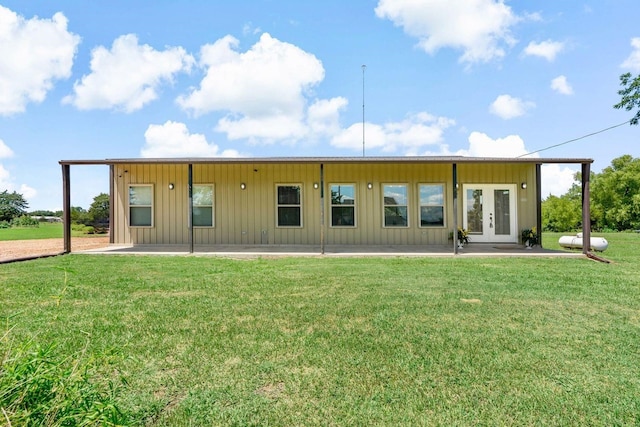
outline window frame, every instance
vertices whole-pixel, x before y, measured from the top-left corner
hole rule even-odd
[[[276,228],[285,228],[296,229],[303,228],[303,187],[302,183],[276,183],[275,188],[275,224]],[[279,211],[281,207],[297,207],[299,210],[299,225],[279,225],[280,221]],[[279,196],[278,189],[281,187],[298,187],[299,191],[299,204],[279,204]]]
[[[193,185],[194,189],[196,186],[207,187],[205,186],[211,187],[211,205],[199,205],[193,204],[192,209],[199,207],[211,207],[211,225],[197,225],[193,224],[193,228],[215,228],[215,184],[211,183],[194,183]],[[192,193],[193,195],[193,188]]]
[[[129,183],[127,188],[128,190],[127,196],[128,214],[128,226],[131,228],[154,228],[155,224],[155,211],[154,207],[155,203],[155,191],[154,184],[139,183]],[[147,187],[151,189],[151,203],[148,205],[140,205],[131,203],[131,187]],[[151,220],[149,225],[136,225],[132,224],[132,210],[137,208],[150,208],[150,220]]]
[[[356,183],[329,183],[328,185],[330,197],[329,205],[330,211],[330,219],[329,226],[332,228],[356,228],[358,224],[357,217],[357,194],[358,188]],[[335,186],[349,186],[353,187],[353,204],[333,204],[332,189]],[[348,208],[353,208],[353,225],[346,224],[344,225],[333,225],[333,207]]]
[[[381,183],[382,207],[382,227],[385,228],[395,229],[402,228],[400,229],[410,228],[410,211],[409,207],[411,198],[410,197],[410,187],[408,183],[395,183]],[[385,196],[385,186],[404,186],[406,193],[405,199],[406,204],[400,204],[390,205],[386,203]],[[404,207],[406,214],[406,225],[387,225],[386,207]]]
[[[446,184],[442,182],[422,182],[417,184],[418,212],[418,228],[446,228],[447,223],[446,204]],[[421,186],[442,186],[442,205],[438,204],[423,204],[421,198]],[[442,207],[443,221],[443,225],[422,225],[422,207]]]

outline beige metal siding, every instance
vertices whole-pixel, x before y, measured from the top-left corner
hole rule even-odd
[[[449,164],[330,164],[325,166],[325,182],[326,240],[326,244],[402,245],[446,244],[448,237],[447,225],[452,223],[452,199],[451,190],[452,168]],[[356,187],[356,204],[357,226],[353,228],[338,228],[330,226],[331,222],[329,185],[333,183],[354,183]],[[418,183],[445,183],[445,227],[419,227],[419,206]],[[409,227],[383,227],[383,184],[407,184]],[[367,183],[372,183],[372,189],[367,188]]]
[[[330,163],[324,165],[324,227],[326,244],[355,245],[414,245],[447,244],[449,233],[453,228],[453,196],[452,165],[448,163]],[[198,163],[193,165],[193,184],[214,184],[214,227],[194,228],[194,244],[199,245],[236,244],[254,245],[263,244],[282,244],[319,245],[321,230],[321,190],[312,188],[314,183],[320,184],[320,164],[316,163]],[[188,214],[188,165],[169,163],[165,164],[116,164],[114,170],[114,244],[185,244],[189,242]],[[478,163],[458,165],[458,180],[461,186],[465,183],[506,183],[517,184],[517,198],[518,230],[535,225],[536,213],[535,164]],[[419,227],[419,200],[418,185],[422,183],[442,183],[445,190],[445,227]],[[302,186],[302,228],[276,227],[276,184],[298,184]],[[129,184],[154,184],[154,226],[149,228],[128,227],[128,188]],[[356,228],[331,227],[330,187],[332,183],[354,184],[356,188]],[[407,184],[409,227],[383,227],[383,203],[382,186],[384,184]],[[460,194],[458,224],[462,224],[462,198]],[[526,191],[519,188],[522,181],[527,183]],[[246,184],[245,191],[240,188],[241,182]],[[168,189],[171,182],[175,185],[173,190]],[[372,189],[367,189],[367,183],[372,183]]]

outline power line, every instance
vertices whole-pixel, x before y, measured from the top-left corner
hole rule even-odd
[[[567,141],[534,151],[518,156],[516,157],[523,157],[544,151],[564,145],[604,132],[624,125],[630,122],[632,120],[627,120],[627,121],[592,133],[587,134],[577,138],[572,139]]]

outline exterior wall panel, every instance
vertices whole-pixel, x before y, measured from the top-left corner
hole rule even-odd
[[[359,163],[338,162],[324,164],[324,232],[326,245],[448,245],[448,237],[453,228],[453,188],[451,163]],[[258,163],[198,163],[193,165],[193,184],[214,184],[214,226],[194,228],[194,244],[201,245],[234,244],[319,245],[321,230],[321,189],[314,189],[314,183],[320,184],[320,163]],[[188,165],[184,164],[116,164],[114,170],[114,244],[186,244],[189,240],[188,217]],[[535,163],[466,163],[458,165],[458,180],[461,189],[464,183],[504,183],[517,184],[517,221],[519,229],[536,225],[536,188]],[[420,183],[443,184],[445,193],[445,227],[419,227],[419,188]],[[129,184],[154,184],[154,227],[128,227],[128,188]],[[276,188],[277,184],[300,184],[302,192],[302,227],[276,227]],[[384,227],[382,184],[385,184],[407,184],[409,227]],[[356,227],[331,227],[331,187],[332,183],[355,184],[355,201]],[[458,198],[458,224],[462,224],[462,193]],[[527,189],[519,188],[522,181],[527,183]],[[169,190],[169,183],[174,183],[174,190]],[[241,183],[246,183],[246,189],[239,188]]]

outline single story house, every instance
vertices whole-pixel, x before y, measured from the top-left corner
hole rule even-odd
[[[518,243],[522,229],[535,227],[541,231],[541,164],[581,164],[583,196],[583,232],[588,242],[590,225],[589,182],[591,159],[569,158],[482,158],[455,156],[421,156],[417,157],[296,157],[261,158],[199,158],[72,160],[62,160],[65,251],[70,252],[71,165],[105,165],[109,167],[110,185],[110,242],[121,245],[189,245],[191,251],[201,245],[314,245],[324,254],[325,245],[451,245],[452,252],[457,253],[457,244],[451,236],[459,227],[467,230],[473,243]]]

